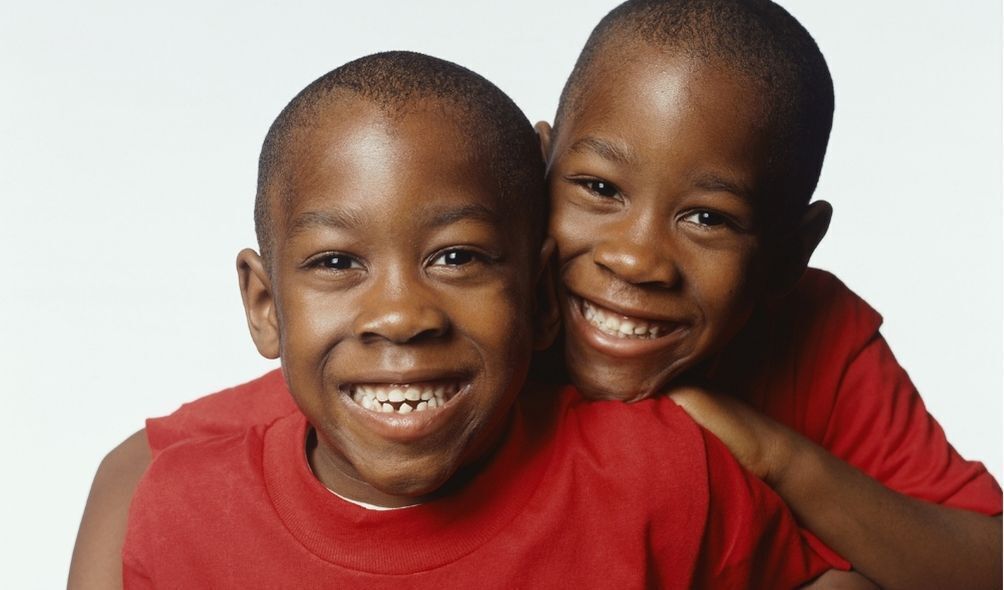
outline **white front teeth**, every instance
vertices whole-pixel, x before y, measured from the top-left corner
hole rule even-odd
[[[601,331],[607,334],[625,338],[637,338],[654,339],[666,332],[667,328],[664,324],[642,320],[637,318],[628,319],[614,315],[595,306],[583,299],[581,309],[586,320]]]
[[[459,389],[459,385],[455,384],[446,385],[400,384],[391,384],[387,385],[359,385],[354,387],[351,393],[352,400],[364,408],[373,412],[406,414],[415,411],[419,412],[443,406]]]

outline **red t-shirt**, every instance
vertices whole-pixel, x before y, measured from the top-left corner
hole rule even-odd
[[[811,268],[791,295],[755,315],[719,359],[712,373],[724,391],[735,393],[768,416],[794,430],[895,491],[934,503],[995,515],[1001,513],[1002,497],[999,485],[980,462],[964,460],[949,444],[942,428],[927,411],[918,392],[880,334],[881,316],[833,275]]]
[[[608,402],[585,403],[572,387],[555,396],[544,396],[536,408],[518,405],[507,439],[488,467],[457,493],[424,505],[389,511],[366,510],[331,494],[312,476],[303,451],[309,425],[299,411],[241,433],[185,439],[158,453],[135,493],[123,555],[126,588],[163,587],[307,587],[646,588],[793,588],[813,578],[830,566],[804,544],[792,517],[778,497],[761,482],[741,469],[719,440],[697,427],[676,405],[664,398],[630,405]]]

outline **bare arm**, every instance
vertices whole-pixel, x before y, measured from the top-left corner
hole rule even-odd
[[[855,572],[849,572],[834,570],[830,570],[822,575],[814,581],[803,587],[803,590],[879,590],[879,587],[863,576]]]
[[[896,493],[794,432],[761,415],[735,399],[712,395],[697,389],[688,388],[673,393],[672,397],[700,424],[717,435],[745,467],[765,480],[787,503],[802,525],[851,562],[856,570],[882,587],[892,590],[899,588],[1000,588],[1002,560],[1001,519],[929,503]]]
[[[85,507],[71,561],[68,584],[68,590],[111,589],[122,589],[122,567],[121,552],[126,530],[128,511],[133,492],[151,460],[145,432],[141,430],[132,435],[105,456],[97,470]]]

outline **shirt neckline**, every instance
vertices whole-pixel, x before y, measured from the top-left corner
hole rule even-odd
[[[542,444],[541,437],[551,435],[550,428],[538,428],[539,424],[554,425],[555,420],[526,419],[526,408],[517,402],[509,431],[488,465],[460,490],[445,497],[399,510],[381,511],[368,509],[346,501],[334,494],[315,478],[309,467],[304,450],[309,424],[299,411],[274,422],[264,433],[263,469],[266,492],[278,516],[292,536],[309,551],[322,560],[353,570],[385,575],[408,574],[440,567],[467,555],[490,540],[520,513],[537,488],[550,462],[554,446]]]

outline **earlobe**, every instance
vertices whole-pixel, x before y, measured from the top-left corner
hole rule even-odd
[[[555,246],[553,238],[547,237],[543,244],[539,255],[536,294],[536,304],[534,312],[534,350],[544,350],[550,347],[556,338],[560,328],[560,310],[558,306],[556,287]]]
[[[539,121],[534,126],[538,136],[543,157],[546,164],[550,165],[550,150],[552,129],[549,123],[545,121]]]
[[[270,278],[261,257],[252,249],[244,249],[237,256],[237,269],[241,294],[251,335],[257,349],[265,358],[274,359],[279,357],[279,328]]]

